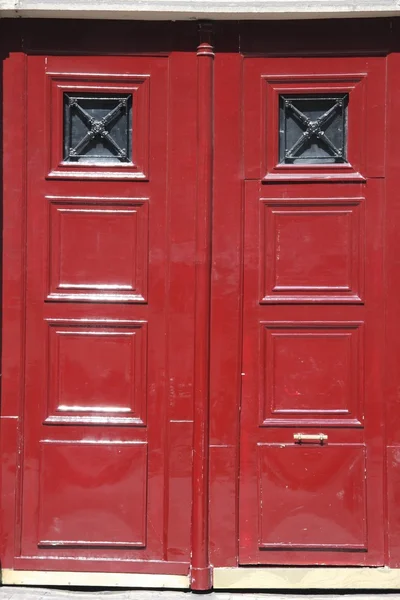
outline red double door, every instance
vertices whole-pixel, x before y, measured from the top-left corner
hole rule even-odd
[[[210,447],[205,454],[209,513],[208,542],[212,565],[384,565],[384,455],[381,353],[383,325],[382,242],[385,72],[380,58],[269,58],[225,54],[214,58],[214,82],[213,177],[207,199],[213,207],[209,243],[203,250],[212,260],[208,314],[199,262],[199,194],[203,146],[198,145],[202,101],[198,62],[211,58],[182,51],[163,55],[101,56],[12,55],[5,63],[5,138],[15,162],[5,162],[5,281],[3,414],[16,432],[5,437],[3,568],[28,571],[95,571],[186,575],[190,566],[193,537],[193,439],[205,430]],[[203,390],[209,411],[198,411],[194,399],[199,396],[196,363],[202,350],[209,390]],[[26,102],[23,109],[18,96],[26,82]]]

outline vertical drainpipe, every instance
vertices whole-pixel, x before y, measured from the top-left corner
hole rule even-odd
[[[209,560],[209,424],[210,320],[212,240],[213,144],[213,72],[214,50],[212,43],[212,28],[210,23],[199,23],[199,45],[197,49],[197,157],[196,230],[196,282],[195,305],[194,400],[193,471],[192,543],[191,578],[191,589],[200,591],[209,590],[212,586],[212,570]]]

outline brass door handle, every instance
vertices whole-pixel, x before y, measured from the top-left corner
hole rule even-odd
[[[295,433],[293,436],[295,442],[299,443],[306,442],[318,442],[322,445],[324,442],[328,440],[328,435],[324,434],[325,433],[311,434]]]

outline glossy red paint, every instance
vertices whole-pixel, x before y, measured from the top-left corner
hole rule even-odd
[[[337,23],[303,23],[300,36],[297,24],[214,24],[212,39],[208,27],[185,24],[98,24],[74,23],[77,41],[73,42],[61,23],[10,23],[7,51],[13,49],[4,61],[4,271],[2,449],[2,568],[95,571],[191,574],[193,590],[210,589],[213,566],[264,565],[400,565],[397,399],[398,328],[397,187],[399,65],[397,52],[385,56],[399,26],[397,21],[341,21],[342,40],[337,41]],[[73,167],[62,160],[62,94],[67,90],[132,94],[134,101],[134,159],[129,167]],[[349,93],[348,164],[317,167],[278,164],[278,97],[279,93]],[[293,435],[326,433],[325,443],[296,443]]]
[[[245,173],[247,178],[245,194],[243,381],[242,385],[239,561],[243,564],[286,564],[379,565],[384,563],[382,395],[382,371],[376,349],[383,328],[382,231],[382,187],[378,179],[369,179],[371,155],[378,145],[383,152],[383,128],[375,127],[384,119],[385,81],[380,58],[317,58],[265,59],[248,57],[244,62]],[[345,92],[349,94],[348,141],[349,166],[276,165],[278,132],[276,117],[278,109],[274,93],[326,93]],[[321,431],[328,436],[328,442],[295,443],[294,434],[316,435]],[[374,110],[378,121],[370,120],[370,106]],[[260,124],[255,136],[254,123]]]
[[[388,95],[386,141],[387,146],[386,155],[387,166],[386,187],[385,242],[385,272],[386,314],[385,343],[386,347],[385,358],[385,384],[384,391],[385,397],[387,453],[386,486],[387,496],[386,531],[387,535],[386,560],[391,567],[400,568],[400,516],[399,512],[400,486],[399,470],[400,460],[400,439],[399,402],[400,377],[398,357],[400,350],[399,335],[400,331],[399,312],[400,261],[398,249],[399,243],[399,231],[400,207],[398,199],[399,176],[400,126],[398,118],[398,109],[400,98],[400,79],[399,74],[400,56],[397,51],[388,56]],[[399,33],[399,23],[395,24],[395,34]]]
[[[242,59],[237,50],[237,30],[224,32],[224,52],[216,52],[214,79],[214,172],[213,217],[213,254],[211,300],[210,390],[210,556],[213,565],[226,566],[235,566],[237,562],[238,531],[237,526],[238,480],[238,446],[241,358],[241,323],[242,233],[242,193],[243,179],[241,154],[242,150],[242,113],[240,106],[242,87]]]
[[[159,55],[105,58],[100,56],[12,56],[7,61],[12,71],[24,60],[27,76],[27,116],[20,117],[27,125],[26,161],[20,157],[26,183],[18,202],[26,224],[26,294],[24,334],[23,429],[22,477],[18,491],[15,548],[7,546],[10,567],[24,569],[82,569],[83,558],[86,570],[187,574],[190,562],[191,484],[193,403],[189,402],[193,387],[193,356],[194,314],[195,190],[188,184],[196,179],[196,56],[165,51]],[[62,159],[62,120],[60,95],[67,90],[96,93],[132,93],[134,108],[133,168],[116,170],[65,164]],[[170,119],[183,118],[182,125],[170,126]],[[181,186],[181,168],[189,181]],[[18,116],[11,100],[6,109]],[[182,102],[184,88],[189,92]],[[8,393],[6,407],[12,404]],[[183,297],[181,282],[186,281]]]

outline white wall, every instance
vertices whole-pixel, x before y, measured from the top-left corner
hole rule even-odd
[[[308,18],[348,17],[389,16],[400,15],[400,0],[360,0],[356,1],[346,0],[0,0],[0,17],[37,17],[129,19],[175,20],[206,18],[215,19],[275,19]]]

